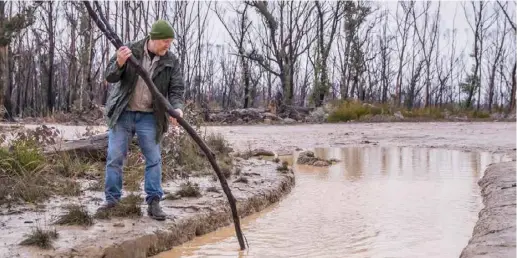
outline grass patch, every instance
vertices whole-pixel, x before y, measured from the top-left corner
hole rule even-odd
[[[52,165],[52,169],[57,173],[65,177],[75,178],[78,177],[84,177],[87,173],[93,169],[93,165],[84,161],[75,155],[72,155],[68,153],[58,153],[60,154],[55,154],[49,157],[50,159],[49,163]]]
[[[333,101],[331,105],[331,111],[327,119],[328,122],[343,122],[353,120],[366,120],[376,115],[389,115],[391,116],[398,112],[407,119],[426,120],[441,120],[458,117],[465,117],[471,119],[490,119],[491,115],[490,113],[484,110],[477,110],[467,109],[462,106],[446,104],[441,106],[423,107],[417,107],[409,109],[402,106],[391,106],[386,103],[374,103],[374,105],[354,100],[348,100],[346,101]],[[501,112],[496,107],[495,112]]]
[[[483,111],[479,111],[475,110],[477,111],[472,111],[468,113],[468,117],[474,118],[485,119],[490,118],[490,113]]]
[[[36,142],[16,140],[7,148],[0,148],[0,183],[3,187],[0,191],[0,204],[6,202],[16,202],[20,201],[35,202],[43,200],[47,198],[53,194],[48,190],[50,182],[48,174],[48,168],[45,162],[45,158],[41,153],[37,146]]]
[[[185,169],[189,171],[197,170],[201,170],[207,167],[208,163],[202,152],[192,138],[183,137],[180,141],[179,145],[181,146],[181,150],[178,154],[176,158],[176,164],[181,166]]]
[[[181,174],[187,173],[188,175],[195,176],[205,176],[212,175],[214,172],[212,166],[202,150],[200,148],[188,135],[183,135],[179,139],[180,143],[175,143],[165,144],[164,151],[166,153],[164,156],[165,163],[175,167],[176,173]],[[231,175],[233,164],[229,153],[233,151],[221,134],[209,134],[203,138],[216,157],[217,163],[223,174],[227,177]],[[182,149],[176,149],[179,145]]]
[[[327,121],[332,123],[335,122],[343,122],[352,120],[356,120],[366,115],[382,114],[384,109],[367,104],[363,104],[358,101],[343,101],[328,115]]]
[[[289,171],[288,163],[287,161],[283,161],[281,165],[277,167],[277,171],[279,172],[286,173]]]
[[[66,213],[61,216],[60,217],[54,224],[61,225],[72,225],[89,226],[93,225],[93,218],[89,213],[84,206],[74,205],[70,205],[66,207]]]
[[[54,195],[76,196],[81,194],[81,187],[76,178],[88,176],[95,168],[94,163],[84,162],[80,160],[77,156],[66,152],[49,154],[44,154],[43,149],[47,144],[56,144],[57,134],[47,127],[43,126],[34,130],[26,130],[17,134],[16,138],[9,142],[8,147],[0,147],[0,185],[2,185],[0,192],[0,204],[6,203],[13,204],[25,202],[34,203],[43,201]]]
[[[133,194],[131,194],[126,197],[121,199],[119,203],[114,207],[110,209],[106,210],[98,210],[94,217],[100,219],[109,219],[113,217],[141,217],[142,213],[140,205],[144,198]]]
[[[51,182],[52,186],[54,190],[53,192],[56,194],[66,196],[79,196],[81,193],[81,186],[79,182],[72,179],[66,178],[62,178],[56,177],[54,182]]]
[[[96,181],[90,183],[87,189],[87,190],[94,191],[104,191],[105,184],[104,179],[100,179]]]
[[[186,183],[182,183],[180,186],[180,188],[176,193],[177,196],[186,197],[201,197],[201,194],[199,186],[197,183],[193,183],[189,181]]]
[[[229,144],[226,140],[222,135],[223,134],[209,134],[205,139],[205,140],[207,144],[210,148],[216,155],[219,154],[227,155],[229,153],[233,151],[233,150],[229,145]]]
[[[29,234],[26,237],[21,243],[20,241],[20,245],[33,246],[37,246],[44,249],[51,249],[53,240],[57,239],[59,235],[55,229],[53,230],[44,230],[38,227],[35,229]]]
[[[443,113],[444,110],[439,108],[433,107],[429,107],[427,108],[418,108],[410,110],[401,110],[401,114],[405,117],[412,118],[427,118],[440,120],[445,118],[444,111]]]
[[[226,157],[221,157],[223,158],[219,159],[223,161],[218,162],[222,175],[226,178],[227,178],[231,177],[233,166],[231,158],[230,159],[227,155]]]

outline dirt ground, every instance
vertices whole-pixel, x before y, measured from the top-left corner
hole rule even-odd
[[[145,211],[147,206],[140,201],[135,204],[142,211],[143,215],[130,217],[114,217],[106,219],[95,219],[92,225],[54,225],[60,215],[65,214],[64,207],[70,204],[84,205],[89,214],[93,215],[98,207],[102,204],[103,192],[86,190],[79,197],[61,198],[53,198],[44,204],[36,207],[29,205],[13,207],[0,207],[0,246],[0,257],[125,257],[148,257],[190,240],[197,236],[231,224],[230,208],[219,182],[213,180],[211,176],[202,176],[188,179],[199,185],[200,197],[184,197],[162,200],[162,207],[168,216],[166,221],[156,221],[148,217]],[[246,216],[257,212],[278,201],[289,192],[295,184],[294,174],[290,171],[280,172],[276,169],[278,164],[265,160],[250,159],[239,161],[238,165],[242,168],[240,173],[227,179],[229,187],[237,202],[239,216]],[[58,237],[52,241],[50,248],[46,249],[35,246],[24,246],[20,244],[36,226],[46,230],[56,230]],[[166,193],[177,192],[180,183],[189,181],[180,179],[165,183],[163,187]],[[144,197],[144,193],[137,190],[134,194]],[[128,190],[123,193],[128,196]]]
[[[515,161],[516,135],[516,122],[439,122],[417,123],[399,122],[401,123],[359,123],[296,125],[264,125],[242,126],[218,126],[206,127],[207,132],[221,133],[237,152],[261,148],[275,151],[278,155],[290,154],[297,149],[302,149],[322,147],[337,147],[374,145],[385,146],[403,146],[452,149],[468,151],[485,151],[506,154]],[[10,243],[1,247],[0,257],[8,250],[13,251],[16,241],[11,237],[18,236],[12,222],[27,229],[31,227],[23,215],[17,214],[2,215],[1,217],[4,236],[12,235],[3,239]],[[55,126],[65,133],[64,139],[76,138],[87,130],[82,126],[72,126],[50,125]],[[83,241],[89,237],[81,233],[62,234],[63,240],[59,242],[62,247],[71,247],[70,242]],[[135,225],[126,220],[122,228],[117,227],[117,231],[126,236],[134,231]],[[100,233],[114,227],[109,222],[104,224],[99,223],[90,230]],[[36,208],[33,213],[43,216],[42,221],[46,221],[57,214],[38,213]],[[149,227],[148,233],[153,232],[158,227]],[[100,246],[96,246],[95,252],[102,253]],[[105,131],[105,127],[96,127],[101,132]],[[182,203],[182,206],[189,206],[193,203]],[[114,242],[113,237],[108,237],[109,242]],[[67,232],[82,231],[81,229],[71,230]],[[8,129],[0,125],[0,130]],[[143,252],[149,251],[144,247]],[[26,127],[34,127],[33,124]],[[132,243],[126,241],[127,245]]]
[[[402,122],[400,123],[354,123],[332,124],[260,126],[221,126],[208,128],[208,130],[221,133],[236,148],[240,150],[259,148],[271,149],[279,153],[289,153],[298,148],[337,147],[356,146],[376,144],[383,146],[401,146],[443,148],[470,151],[485,151],[509,154],[515,157],[516,139],[516,122],[446,122],[410,123]]]

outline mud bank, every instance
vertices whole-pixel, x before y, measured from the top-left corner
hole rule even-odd
[[[487,168],[483,177],[478,183],[481,189],[484,207],[479,213],[479,219],[474,227],[472,237],[469,241],[468,245],[464,248],[460,256],[461,258],[484,257],[496,258],[499,257],[516,257],[516,177],[515,173],[516,169],[515,161],[508,162],[492,164]]]
[[[91,192],[78,199],[53,200],[43,209],[25,207],[17,211],[12,210],[0,216],[1,222],[0,235],[1,233],[0,257],[147,257],[170,249],[195,237],[232,224],[231,213],[227,200],[218,181],[214,181],[211,175],[189,179],[199,185],[202,196],[198,198],[183,198],[175,200],[163,200],[162,205],[164,211],[171,216],[166,221],[154,221],[146,215],[147,205],[142,202],[140,206],[143,216],[135,218],[114,218],[106,220],[96,219],[91,227],[73,226],[58,226],[51,223],[66,204],[75,203],[87,204],[88,211],[93,214],[102,200],[103,192]],[[237,202],[239,215],[243,217],[259,211],[278,201],[291,190],[295,183],[294,175],[291,170],[284,172],[277,171],[278,164],[270,161],[250,159],[240,161],[241,171],[239,175],[233,175],[227,181]],[[19,246],[25,235],[36,226],[51,230],[55,229],[59,235],[52,243],[52,248],[47,250],[36,247]],[[164,191],[171,193],[178,189],[178,185],[185,180],[179,180],[164,184]],[[142,192],[138,193],[142,198],[146,195]]]

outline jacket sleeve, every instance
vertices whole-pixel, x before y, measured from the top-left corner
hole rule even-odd
[[[173,67],[172,74],[169,85],[168,92],[168,99],[171,105],[174,109],[182,109],[184,105],[184,97],[185,85],[182,72],[181,71],[179,64],[180,63],[176,61],[174,66]]]
[[[127,61],[122,67],[119,67],[116,61],[117,56],[116,52],[111,58],[106,68],[105,74],[105,78],[107,82],[111,83],[115,83],[119,81],[120,81],[122,75],[127,65]]]

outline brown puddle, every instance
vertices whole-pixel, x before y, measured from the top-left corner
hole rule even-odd
[[[354,147],[341,149],[314,149],[316,156],[327,159],[335,158],[342,161],[328,168],[319,168],[295,165],[296,186],[285,199],[265,211],[242,220],[243,231],[249,244],[249,249],[240,252],[233,225],[202,236],[155,257],[167,258],[178,257],[458,257],[470,237],[479,212],[482,207],[480,192],[477,182],[488,164],[507,160],[503,156],[486,153],[469,153],[451,150],[396,147]],[[292,160],[298,158],[296,153]]]

